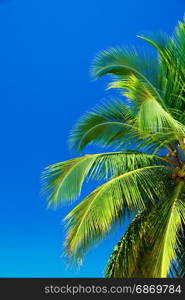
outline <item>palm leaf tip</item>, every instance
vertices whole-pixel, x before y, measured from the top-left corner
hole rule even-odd
[[[80,195],[83,183],[88,173],[93,162],[93,157],[89,156],[81,157],[52,165],[45,169],[43,177],[43,190],[47,193],[48,197],[48,206],[52,205],[56,207],[69,201],[70,202],[76,200]]]

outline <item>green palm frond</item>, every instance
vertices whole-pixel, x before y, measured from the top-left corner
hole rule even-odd
[[[177,138],[185,135],[185,130],[184,126],[177,121],[168,111],[166,108],[165,102],[162,96],[159,92],[159,86],[153,86],[150,81],[145,79],[145,72],[141,66],[142,58],[138,57],[135,52],[135,56],[127,53],[120,49],[110,49],[110,51],[105,51],[100,54],[95,61],[94,66],[94,73],[98,75],[95,76],[101,76],[107,74],[114,74],[117,80],[110,83],[108,88],[120,88],[123,92],[124,96],[132,100],[132,104],[131,108],[135,108],[138,112],[136,118],[138,121],[139,129],[150,132],[167,131],[172,128],[177,134]],[[112,67],[113,61],[117,67],[121,71],[118,75],[118,71]],[[163,80],[164,73],[159,72],[159,77]],[[174,87],[174,79],[171,81]],[[132,57],[132,64],[130,61],[130,57]],[[128,69],[130,65],[132,70]],[[124,73],[126,69],[129,72]],[[145,59],[143,63],[145,66]],[[137,63],[139,58],[139,64]],[[124,62],[126,61],[126,67]],[[161,85],[161,79],[160,82]]]
[[[128,134],[128,131],[132,131],[136,130],[132,125],[135,119],[134,113],[124,102],[117,99],[115,99],[108,102],[102,102],[102,104],[95,107],[92,111],[88,112],[81,118],[72,131],[70,137],[70,144],[71,148],[81,151],[85,148],[85,146],[93,141],[94,142],[107,146],[117,143],[126,135]]]
[[[176,278],[185,278],[185,223],[183,223],[183,225],[178,234],[178,245],[176,251],[176,258],[172,263],[170,267],[169,276],[169,277]]]
[[[108,89],[117,88],[121,90],[122,94],[131,100],[134,100],[134,105],[135,104],[140,106],[143,102],[149,99],[155,99],[155,98],[150,87],[146,85],[146,83],[142,80],[135,76],[136,75],[131,74],[131,75],[124,77],[119,77],[117,81],[113,81],[108,85]],[[131,106],[133,103],[133,101],[130,101]]]
[[[159,64],[156,58],[151,56],[151,55],[146,53],[146,51],[142,53],[138,53],[135,48],[123,49],[125,48],[112,48],[108,50],[102,51],[96,56],[92,66],[92,73],[93,77],[98,78],[106,74],[111,74],[119,76],[129,76],[132,74],[141,79],[145,82],[152,86],[156,86],[158,82]],[[152,64],[152,69],[151,67]]]
[[[130,171],[136,168],[148,166],[158,164],[165,164],[163,163],[173,164],[173,161],[164,158],[156,155],[151,155],[135,151],[128,151],[124,152],[115,152],[95,154],[91,154],[83,156],[78,158],[72,159],[59,163],[54,164],[46,168],[43,174],[43,190],[47,193],[48,197],[48,205],[58,206],[63,203],[70,201],[76,200],[80,195],[83,184],[85,180],[93,179],[100,180],[108,180],[117,174],[121,174],[126,171]]]
[[[152,134],[146,134],[142,136],[139,138],[138,139],[139,144],[137,146],[136,144],[136,149],[144,151],[149,153],[156,154],[160,153],[161,149],[163,151],[163,155],[164,155],[164,151],[168,151],[169,152],[171,150],[170,145],[176,145],[177,141],[177,137],[175,133],[174,132],[169,130],[168,132],[160,132]]]
[[[155,34],[146,34],[143,36],[138,36],[151,44],[155,48],[156,48],[160,56],[160,60],[161,66],[163,72],[163,76],[161,79],[160,91],[163,99],[168,108],[175,108],[181,110],[185,109],[184,97],[185,83],[185,76],[184,72],[185,66],[185,60],[184,56],[185,46],[185,30],[184,23],[179,22],[179,23],[174,34],[170,37],[163,33]]]
[[[179,240],[178,233],[181,228],[184,221],[185,211],[185,207],[184,203],[181,199],[181,194],[183,190],[185,185],[184,181],[180,181],[177,185],[175,189],[174,194],[165,201],[163,201],[159,208],[150,216],[150,224],[152,229],[148,233],[149,237],[153,242],[153,248],[147,262],[151,271],[153,267],[152,274],[151,272],[152,277],[167,278],[168,274],[171,264],[177,257],[178,248]]]
[[[175,193],[170,199],[168,196],[166,201],[143,211],[142,213],[139,213],[129,226],[127,231],[124,236],[115,248],[113,253],[109,260],[106,269],[106,277],[137,277],[154,278],[167,277],[170,269],[171,269],[171,274],[181,277],[183,276],[185,270],[184,259],[184,252],[182,238],[180,242],[178,233],[184,223],[185,207],[184,203],[178,199],[182,188],[184,187],[184,182],[180,182],[176,188]]]
[[[185,134],[185,127],[172,117],[168,112],[164,110],[160,104],[156,101],[152,99],[147,99],[141,106],[138,115],[138,121],[139,129],[140,127],[143,131],[154,132],[166,132],[173,131],[176,135],[176,139],[178,139],[178,136],[184,136]]]
[[[160,94],[160,88],[159,90],[160,82],[160,78],[159,74],[161,73],[160,66],[157,58],[152,56],[145,53],[139,53],[134,49],[111,48],[111,49],[104,51],[100,52],[95,59],[92,68],[92,74],[96,79],[104,75],[109,74],[113,75],[116,79],[128,81],[128,79],[136,78],[140,82],[144,85],[152,96],[162,105],[164,105],[163,99]]]
[[[106,266],[105,277],[110,278],[133,278],[131,277],[138,278],[136,277],[142,278],[146,277],[147,265],[143,262],[146,255],[150,250],[150,246],[144,239],[147,228],[146,224],[149,212],[153,209],[150,205],[150,207],[142,212],[138,213],[134,219],[129,226],[124,236],[114,248],[114,250]]]
[[[154,165],[133,170],[113,178],[109,181],[96,189],[77,206],[68,214],[66,218],[68,231],[66,241],[66,250],[69,255],[77,260],[81,259],[88,248],[95,242],[102,238],[107,233],[110,231],[111,227],[120,217],[124,215],[125,210],[137,211],[138,209],[142,209],[146,207],[148,201],[155,204],[156,197],[160,198],[161,194],[160,188],[166,185],[162,184],[162,183],[166,176],[167,166],[160,166]]]
[[[170,140],[177,141],[179,136],[185,135],[185,127],[171,116],[168,112],[166,112],[156,100],[147,99],[140,104],[140,108],[138,112],[134,111],[121,101],[116,100],[97,107],[93,111],[88,113],[80,120],[72,131],[70,141],[72,148],[82,151],[87,145],[93,143],[103,145],[104,147],[108,147],[112,146],[116,149],[124,148],[135,145],[135,146],[141,141],[150,140],[151,144],[155,139],[154,147],[160,147],[161,141],[161,136],[164,136],[166,141],[166,134],[170,135]]]

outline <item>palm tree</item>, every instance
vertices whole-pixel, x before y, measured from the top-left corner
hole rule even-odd
[[[128,215],[132,219],[125,234],[116,246],[107,264],[105,277],[185,277],[185,254],[184,250],[185,242],[184,232],[185,224],[185,54],[185,24],[180,21],[172,37],[162,34],[147,34],[140,37],[154,47],[154,52],[138,51],[134,48],[127,49],[119,48],[112,48],[97,55],[92,66],[92,73],[95,78],[111,74],[108,89],[117,88],[124,97],[123,100],[113,99],[101,103],[83,116],[75,126],[70,135],[70,146],[81,153],[87,145],[94,143],[112,151],[104,153],[89,154],[52,165],[46,168],[43,176],[45,189],[48,194],[48,204],[57,207],[64,203],[73,201],[80,197],[83,184],[87,180],[96,180],[100,185],[74,208],[66,217],[67,234],[65,244],[65,252],[72,262],[81,263],[85,253],[96,243],[105,237],[118,221],[123,222]]]

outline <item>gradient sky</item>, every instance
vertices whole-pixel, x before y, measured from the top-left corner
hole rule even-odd
[[[171,33],[178,20],[182,19],[185,9],[185,1],[179,0],[132,1],[128,0],[95,0],[91,1],[37,0],[28,1],[22,0],[0,0],[0,98],[1,102],[0,119],[1,140],[0,186],[0,277],[102,277],[105,263],[112,251],[115,243],[119,240],[124,230],[119,228],[103,242],[92,250],[86,257],[84,265],[78,270],[66,269],[66,260],[61,256],[64,233],[63,218],[70,209],[69,207],[55,211],[46,209],[46,202],[40,195],[40,174],[43,168],[47,165],[67,159],[75,155],[69,152],[67,144],[67,139],[69,131],[81,114],[92,107],[100,100],[110,94],[105,89],[105,80],[92,81],[89,74],[89,69],[92,59],[99,50],[118,45],[144,45],[135,35],[144,31],[157,31],[161,30]],[[85,187],[83,195],[87,194],[91,187]]]

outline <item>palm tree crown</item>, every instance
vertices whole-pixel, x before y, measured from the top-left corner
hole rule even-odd
[[[184,251],[185,241],[184,233],[185,219],[185,55],[185,23],[180,21],[172,37],[162,34],[139,36],[157,50],[157,54],[138,51],[134,49],[113,48],[102,52],[95,58],[92,68],[92,75],[96,78],[109,74],[111,79],[107,89],[118,88],[124,97],[123,100],[114,99],[101,103],[82,117],[71,132],[70,145],[74,149],[82,153],[86,146],[93,143],[107,148],[111,148],[113,152],[85,155],[49,166],[45,170],[43,175],[44,187],[48,194],[48,204],[57,207],[68,201],[72,202],[80,196],[83,184],[87,180],[96,180],[101,184],[72,210],[66,217],[67,234],[65,244],[65,252],[73,261],[81,262],[85,253],[94,244],[106,236],[116,222],[123,221],[130,213],[134,216],[126,232],[120,241],[115,247],[106,267],[106,277],[185,277],[185,255]]]

